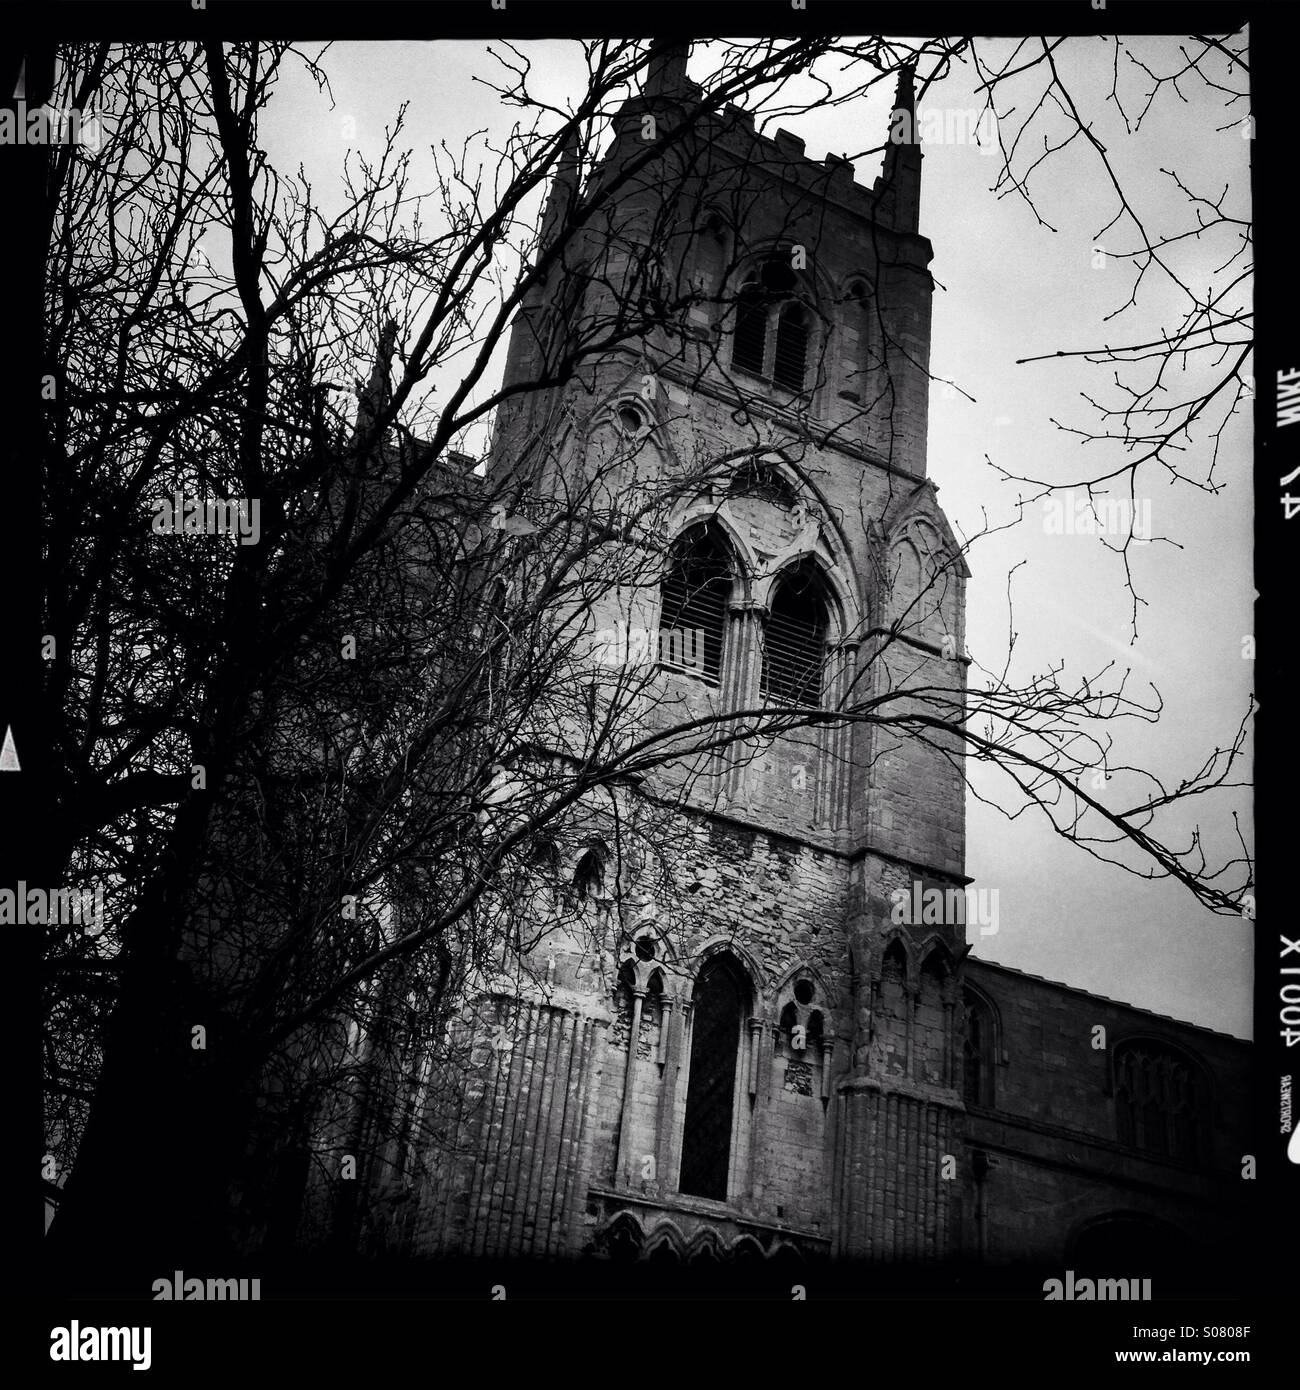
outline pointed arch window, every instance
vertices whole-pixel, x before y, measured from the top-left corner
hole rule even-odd
[[[690,1063],[678,1188],[682,1193],[722,1201],[728,1198],[732,1143],[743,1019],[748,1011],[751,997],[747,977],[737,961],[725,953],[711,958],[701,969],[694,988]]]
[[[795,980],[790,988],[786,1001],[780,1012],[774,1035],[774,1053],[781,1062],[784,1071],[783,1090],[788,1094],[810,1098],[820,1096],[825,1107],[829,1100],[828,1077],[831,1048],[825,1037],[825,1020],[814,982],[805,976]]]
[[[773,255],[745,279],[736,295],[732,353],[732,367],[768,380],[794,394],[805,392],[812,335],[812,318],[808,308],[795,297],[800,285],[787,257]]]
[[[977,996],[968,992],[964,997],[965,1011],[965,1032],[963,1042],[963,1093],[967,1104],[988,1108],[994,1105],[994,1025],[992,1013],[987,1004]]]
[[[608,856],[602,845],[594,844],[585,850],[577,862],[572,879],[572,891],[579,901],[598,898],[604,895],[606,866]]]
[[[872,365],[872,324],[870,292],[865,282],[857,279],[849,285],[842,317],[843,327],[843,347],[842,356],[843,391],[847,398],[859,403],[866,399],[866,376]]]
[[[776,339],[773,366],[773,379],[780,385],[793,392],[802,392],[805,382],[809,334],[807,309],[794,301],[783,305],[777,318]]]
[[[714,213],[706,217],[701,227],[694,249],[694,291],[707,298],[711,298],[719,293],[724,281],[727,261],[727,241],[726,224],[721,215]]]
[[[733,341],[733,366],[762,377],[765,368],[768,321],[768,307],[761,287],[757,281],[751,280],[742,286],[737,298],[736,319]]]
[[[686,532],[673,547],[667,572],[662,582],[658,642],[660,663],[675,669],[689,670],[715,685],[720,678],[728,610],[733,586],[734,567],[729,548],[713,528],[701,525]]]
[[[1203,1142],[1207,1093],[1203,1075],[1190,1059],[1171,1048],[1154,1041],[1142,1040],[1117,1045],[1114,1056],[1114,1083],[1118,1140],[1154,1155],[1193,1163],[1199,1158]]]
[[[876,988],[875,1025],[882,1054],[879,1061],[880,1068],[885,1075],[906,1076],[909,1069],[907,1046],[907,1018],[910,1007],[908,984],[909,966],[906,952],[899,939],[894,939],[885,951]]]
[[[821,702],[829,622],[825,589],[815,566],[805,562],[781,574],[774,583],[764,634],[760,691],[766,698],[780,705],[818,706]]]
[[[774,1041],[777,1048],[781,1046],[783,1040],[791,1035],[798,1024],[798,1010],[793,1000],[786,1003],[781,1013],[778,1023],[777,1035]]]

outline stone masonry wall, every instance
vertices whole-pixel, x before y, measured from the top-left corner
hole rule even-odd
[[[986,1182],[988,1260],[992,1262],[1063,1260],[1080,1230],[1115,1213],[1137,1214],[1171,1227],[1205,1251],[1229,1247],[1250,1188],[1243,1178],[1243,1151],[1248,1147],[1249,1043],[972,958],[966,965],[966,981],[994,1008],[996,1053],[991,1107],[973,1109],[965,1122],[967,1151],[983,1151],[994,1160]],[[1150,1154],[1119,1141],[1111,1070],[1116,1046],[1133,1039],[1149,1039],[1177,1048],[1199,1064],[1208,1087],[1201,1153],[1193,1162]],[[968,1220],[964,1243],[970,1250],[977,1235]]]

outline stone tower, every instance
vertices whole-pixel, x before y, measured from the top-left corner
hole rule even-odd
[[[603,1254],[665,1259],[934,1261],[961,1249],[960,1184],[952,1170],[962,1110],[961,989],[964,808],[958,750],[924,720],[951,717],[963,683],[964,564],[925,472],[932,250],[918,228],[921,149],[889,144],[880,178],[864,187],[846,159],[811,160],[788,131],[765,137],[739,109],[717,111],[679,140],[681,114],[703,100],[679,47],[658,46],[644,90],[621,109],[610,148],[583,182],[571,151],[549,196],[543,239],[576,207],[591,209],[514,325],[505,380],[524,381],[567,330],[649,294],[680,306],[679,330],[617,340],[565,386],[520,394],[500,415],[491,468],[531,498],[576,497],[602,518],[656,488],[654,581],[611,584],[592,597],[586,631],[594,663],[613,685],[638,670],[635,716],[642,732],[741,710],[875,708],[879,720],[824,721],[658,766],[597,798],[604,818],[576,847],[554,848],[570,911],[521,968],[485,983],[467,1098],[456,1119],[460,1153],[419,1194],[406,1236],[417,1252],[505,1256]],[[580,748],[577,723],[554,739],[556,755]],[[895,105],[912,109],[911,74],[903,75]],[[631,833],[666,847],[657,866]]]

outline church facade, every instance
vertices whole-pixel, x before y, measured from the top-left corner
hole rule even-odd
[[[649,824],[671,851],[655,872],[616,830],[593,833],[560,869],[569,909],[521,969],[502,969],[473,1002],[462,1097],[441,1120],[445,1154],[407,1168],[377,1207],[385,1246],[415,1257],[600,1260],[799,1271],[833,1261],[896,1270],[1084,1269],[1116,1278],[1151,1278],[1229,1248],[1240,1204],[1247,1044],[971,957],[980,896],[966,875],[961,750],[941,723],[961,715],[966,567],[925,468],[932,249],[919,228],[921,149],[888,144],[881,176],[867,188],[844,159],[811,160],[787,131],[768,137],[730,108],[666,154],[673,178],[650,166],[620,194],[618,235],[593,219],[589,256],[569,255],[516,322],[506,375],[526,376],[558,305],[567,316],[625,288],[638,226],[660,227],[665,186],[674,196],[671,281],[696,290],[680,343],[620,343],[566,386],[525,394],[501,414],[492,468],[510,468],[542,439],[556,480],[601,466],[604,494],[705,466],[707,481],[671,509],[657,587],[594,605],[591,640],[625,648],[644,631],[656,669],[645,725],[775,706],[833,709],[868,692],[891,717],[838,725],[830,720],[728,745],[610,792],[618,828]],[[662,50],[644,94],[628,102],[592,187],[614,177],[698,97],[679,50]],[[580,195],[561,174],[547,218]],[[906,77],[896,106],[913,109]]]

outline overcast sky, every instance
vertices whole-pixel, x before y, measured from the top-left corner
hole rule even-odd
[[[1046,230],[1020,199],[991,194],[999,160],[956,140],[925,145],[920,228],[935,246],[932,373],[955,382],[968,397],[932,387],[928,472],[959,535],[1014,517],[1017,486],[1000,481],[985,455],[1011,472],[1067,480],[1080,465],[1080,447],[1050,422],[1085,423],[1083,394],[1103,392],[1108,372],[1066,360],[1018,367],[1017,358],[1153,336],[1171,305],[1151,295],[1125,318],[1101,322],[1127,298],[1129,277],[1115,260],[1097,257],[1097,234],[1111,216],[1098,164],[1081,141],[1044,166],[1035,191]],[[1023,559],[1014,583],[1015,672],[1023,677],[1064,659],[1067,676],[1091,674],[1111,660],[1133,672],[1134,695],[1156,685],[1165,704],[1160,723],[1116,732],[1119,760],[1148,768],[1170,784],[1195,774],[1212,746],[1230,744],[1253,687],[1253,662],[1242,659],[1242,637],[1252,631],[1250,417],[1240,413],[1220,444],[1217,496],[1152,480],[1138,499],[1149,504],[1153,531],[1179,543],[1140,546],[1132,567],[1142,597],[1139,640],[1130,645],[1128,597],[1120,564],[1094,537],[1047,534],[1040,503],[1014,529],[978,542],[970,557],[966,645],[978,665],[1000,670],[1007,654],[1007,572]],[[971,797],[968,801],[967,873],[1000,893],[999,932],[973,940],[979,956],[1240,1036],[1250,1035],[1252,924],[1213,915],[1178,884],[1146,882],[1096,862],[1029,815],[1010,823]],[[509,122],[472,77],[494,71],[481,43],[373,43],[337,45],[325,57],[336,106],[293,73],[282,83],[263,130],[275,164],[291,170],[301,159],[323,202],[349,145],[371,154],[404,99],[416,186],[429,186],[427,146]],[[1234,214],[1249,216],[1249,143],[1222,112],[1192,83],[1152,111],[1139,134],[1127,134],[1122,114],[1106,101],[1112,51],[1097,41],[1072,40],[1060,56],[1105,143],[1159,230],[1187,220],[1182,198],[1162,169],[1175,170],[1192,191],[1218,196],[1227,185]],[[890,102],[883,99],[784,123],[805,139],[810,158],[852,153],[882,143]],[[533,62],[538,92],[560,103],[579,90],[583,70],[572,43],[523,44]],[[1252,803],[1245,792],[1195,807],[1211,858],[1234,850],[1233,809],[1250,843]],[[978,109],[967,69],[935,88],[921,110]],[[1196,283],[1209,284],[1228,242],[1184,247],[1181,264]],[[1151,67],[1171,66],[1178,57],[1174,39],[1132,41]],[[984,795],[1000,798],[998,773],[985,771],[977,783]],[[1105,251],[1128,250],[1133,238],[1100,236]],[[869,184],[879,159],[857,161],[856,176]],[[697,76],[708,58],[695,55],[691,70]]]

